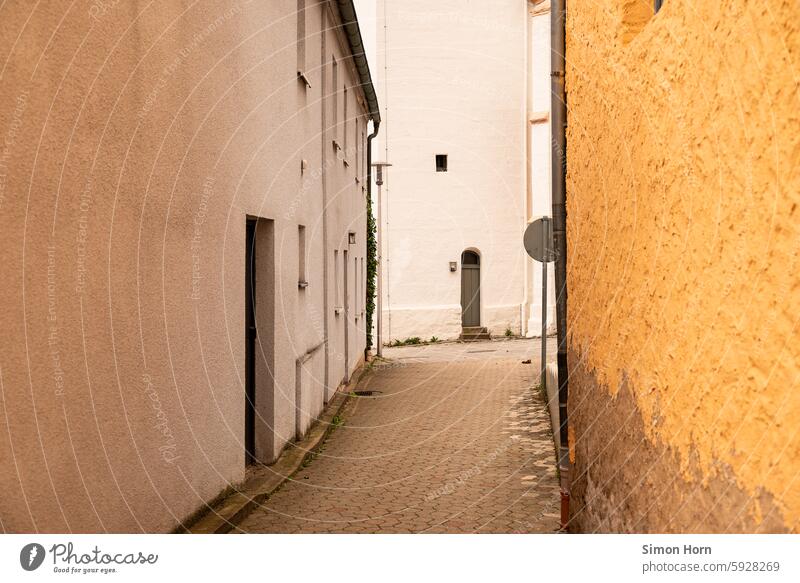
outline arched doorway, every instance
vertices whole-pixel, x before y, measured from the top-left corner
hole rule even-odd
[[[461,295],[462,317],[462,327],[480,327],[480,256],[476,252],[467,250],[462,253],[461,262]]]

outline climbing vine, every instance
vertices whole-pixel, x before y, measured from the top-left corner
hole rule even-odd
[[[370,196],[367,196],[367,231],[366,235],[367,241],[367,271],[366,294],[366,327],[367,331],[366,344],[367,351],[372,348],[373,340],[372,332],[373,328],[373,315],[375,309],[377,266],[376,221],[372,209],[372,201]]]

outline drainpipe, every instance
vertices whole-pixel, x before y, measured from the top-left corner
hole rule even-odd
[[[566,21],[566,0],[553,0],[551,6],[551,142],[553,241],[556,254],[555,269],[557,336],[558,342],[557,360],[560,437],[559,465],[561,485],[561,528],[566,528],[569,518],[569,505],[571,478],[570,473],[568,418],[567,403],[568,399],[567,332],[567,289],[566,198],[566,139],[567,113],[565,83]]]
[[[380,126],[380,119],[373,118],[373,132],[368,136],[367,141],[367,197],[370,202],[372,199],[372,141],[378,134]],[[368,350],[365,343],[365,350],[364,352],[365,362],[368,355]],[[371,332],[365,328],[365,335],[367,335]],[[380,228],[379,224],[376,228]],[[369,237],[369,233],[367,233],[367,237]]]

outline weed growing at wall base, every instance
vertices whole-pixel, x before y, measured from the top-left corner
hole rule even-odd
[[[372,349],[373,343],[372,330],[373,328],[373,316],[375,309],[376,281],[378,265],[377,260],[376,221],[373,213],[371,197],[367,196],[367,271],[366,294],[366,329],[367,333],[366,344],[366,350]]]

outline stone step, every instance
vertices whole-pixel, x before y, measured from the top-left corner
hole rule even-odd
[[[491,336],[486,327],[478,326],[473,326],[471,327],[462,327],[462,333],[460,336],[460,340],[464,342],[472,342],[490,340]]]
[[[483,326],[470,326],[468,327],[462,327],[462,334],[487,333],[488,333],[488,329]]]

